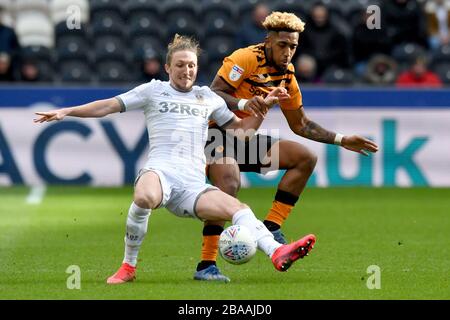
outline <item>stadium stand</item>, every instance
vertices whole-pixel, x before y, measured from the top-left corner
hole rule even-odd
[[[238,34],[242,32],[242,22],[251,20],[252,12],[257,3],[265,3],[273,10],[289,11],[300,15],[311,28],[311,9],[317,0],[277,0],[273,1],[253,0],[49,0],[0,0],[1,14],[1,23],[14,28],[21,46],[23,57],[41,64],[50,63],[50,68],[42,67],[43,71],[53,69],[64,73],[45,77],[54,81],[75,82],[120,82],[114,75],[121,75],[122,68],[129,68],[125,82],[139,78],[139,66],[148,49],[157,52],[160,57],[164,57],[168,40],[176,33],[196,36],[205,52],[201,59],[200,79],[210,80],[222,59],[236,48]],[[322,80],[313,83],[338,83],[349,82],[371,84],[363,75],[370,57],[361,53],[360,46],[368,42],[354,41],[355,32],[367,39],[360,30],[364,28],[361,17],[369,5],[377,5],[383,8],[393,8],[384,22],[386,30],[398,33],[407,32],[398,25],[389,25],[400,12],[394,3],[399,0],[321,0],[327,8],[331,25],[344,36],[350,68],[339,63],[322,66],[318,64],[319,70],[324,68]],[[424,52],[430,57],[430,68],[442,77],[443,82],[448,83],[446,69],[450,62],[450,48],[448,43],[433,42],[428,49],[426,43],[413,40],[405,42],[395,42],[395,47],[387,47],[379,51],[392,57],[402,71],[415,56]],[[423,32],[424,20],[413,19],[413,13],[421,12],[429,26],[430,44],[432,34],[439,30],[439,22],[435,13],[438,7],[435,0],[407,0],[413,9],[405,13],[404,19],[409,20],[408,30],[417,30],[418,35]],[[95,64],[101,62],[114,62],[116,72],[110,74]],[[70,25],[69,17],[78,19],[75,24]],[[297,56],[302,52],[302,35]],[[73,74],[67,69],[71,66],[77,67]],[[339,70],[344,70],[341,79]],[[102,75],[95,74],[101,69]],[[76,75],[83,69],[82,75]],[[21,73],[16,69],[15,74]],[[16,80],[21,81],[20,75]]]
[[[77,83],[81,84],[83,83],[90,82],[92,77],[93,77],[91,69],[88,64],[81,60],[72,60],[70,61],[65,61],[59,64],[59,69],[60,81],[64,83]]]
[[[350,85],[354,83],[355,79],[352,71],[345,69],[336,67],[334,68],[330,68],[326,70],[323,76],[323,80],[325,83],[341,85]]]

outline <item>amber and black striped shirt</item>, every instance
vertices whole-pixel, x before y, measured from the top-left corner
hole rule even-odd
[[[302,107],[302,96],[295,76],[294,67],[291,62],[285,72],[277,70],[275,67],[268,65],[265,54],[264,48],[264,44],[260,44],[254,45],[236,50],[229,56],[224,59],[222,66],[218,72],[219,76],[230,85],[236,89],[233,95],[237,98],[245,99],[249,99],[255,96],[260,96],[264,97],[284,80],[284,85],[292,98],[282,102],[280,107],[285,110],[295,110]],[[234,111],[238,117],[243,118],[249,115],[246,111],[239,111]]]

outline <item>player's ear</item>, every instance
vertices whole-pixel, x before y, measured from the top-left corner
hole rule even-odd
[[[166,73],[169,74],[170,67],[167,63],[164,65]]]
[[[272,39],[272,36],[269,34],[271,33],[267,34],[264,40],[266,48],[270,48],[272,47],[271,43]]]

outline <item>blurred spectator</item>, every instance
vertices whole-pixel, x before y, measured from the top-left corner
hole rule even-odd
[[[2,66],[3,72],[0,72],[1,81],[14,81],[13,76],[14,72],[17,68],[18,62],[18,58],[20,47],[17,36],[13,28],[3,24],[2,19],[4,9],[0,4],[0,53],[3,53],[2,62]],[[8,65],[6,70],[6,64]]]
[[[387,28],[388,36],[394,44],[407,43],[414,43],[424,47],[428,48],[428,40],[426,26],[426,21],[424,9],[422,7],[416,0],[384,0],[382,4],[381,15],[384,20],[382,23],[382,28],[384,24]]]
[[[29,82],[34,82],[39,81],[39,78],[40,74],[39,69],[35,61],[31,59],[27,59],[29,60],[24,60],[20,68],[20,81]]]
[[[166,79],[166,74],[162,67],[161,59],[156,52],[152,50],[148,50],[145,54],[143,58],[141,72],[142,70],[141,79],[139,79],[147,83],[153,79],[159,79],[161,80]]]
[[[374,56],[369,60],[364,77],[367,82],[372,84],[381,85],[386,85],[394,83],[397,77],[397,64],[393,59],[386,55],[382,54],[379,54]]]
[[[13,72],[11,62],[11,58],[9,54],[5,52],[0,52],[0,81],[13,81]]]
[[[324,4],[316,3],[311,10],[311,21],[306,23],[305,32],[300,35],[298,53],[303,53],[314,57],[317,63],[317,75],[320,77],[325,69],[331,66],[347,67],[349,55],[348,50],[348,45],[345,36],[333,25],[330,22],[328,10]]]
[[[8,53],[12,58],[16,54],[17,54],[20,48],[17,36],[13,28],[11,28],[3,24],[2,19],[3,9],[0,5],[0,52],[4,52]]]
[[[446,45],[450,43],[450,1],[438,0],[432,0],[427,2],[426,7],[428,26],[428,31],[430,38],[429,37],[431,49],[436,49],[442,45]]]
[[[317,64],[315,60],[311,55],[302,54],[294,61],[295,65],[296,77],[299,82],[308,83],[316,83],[320,82],[320,78],[317,77]]]
[[[243,48],[253,44],[263,42],[266,35],[266,31],[262,25],[262,23],[267,16],[268,16],[270,12],[270,8],[264,3],[259,3],[254,7],[252,14],[252,20],[248,20],[244,21],[237,33],[236,38],[236,42],[235,44],[237,48]]]
[[[398,77],[397,82],[397,86],[402,87],[442,87],[442,82],[438,76],[434,73],[428,69],[426,58],[423,56],[418,56],[414,61],[409,70],[404,72]]]
[[[369,29],[367,26],[367,21],[369,14],[364,10],[361,14],[360,21],[355,27],[352,40],[353,55],[355,64],[354,71],[358,76],[362,76],[366,70],[368,60],[374,55],[378,53],[389,54],[391,50],[391,42],[386,32],[386,28],[374,29]]]

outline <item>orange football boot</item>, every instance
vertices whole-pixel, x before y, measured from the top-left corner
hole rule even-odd
[[[107,284],[121,284],[127,282],[133,281],[135,279],[136,267],[131,266],[127,263],[123,263],[117,272],[113,275],[107,279]]]

